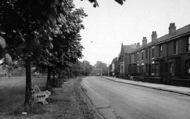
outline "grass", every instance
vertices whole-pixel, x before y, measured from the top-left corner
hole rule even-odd
[[[25,78],[23,77],[13,77],[10,79],[0,79],[0,109],[0,119],[64,119],[95,119],[93,113],[88,107],[86,103],[83,100],[80,95],[79,86],[80,85],[78,81],[73,79],[66,82],[64,84],[61,88],[55,88],[54,91],[55,93],[51,95],[49,99],[48,100],[49,104],[45,105],[40,104],[36,104],[32,105],[31,112],[30,114],[24,115],[20,113],[24,110],[23,108],[25,85]],[[33,81],[32,79],[34,85],[36,84],[40,86],[44,86],[46,81],[45,78],[33,78]]]
[[[0,79],[0,108],[0,115],[11,115],[16,113],[20,113],[24,110],[22,108],[23,106],[24,99],[25,87],[25,77],[12,77],[9,79],[5,77]],[[45,83],[45,82],[44,78],[33,78],[33,84],[44,85]]]
[[[84,91],[81,86],[80,83],[82,80],[82,78],[78,78],[78,80],[74,81],[74,89],[76,93],[78,101],[80,106],[79,105],[81,112],[82,112],[85,119],[99,119],[99,118],[95,112],[95,111],[87,101],[89,99],[85,96],[87,95],[84,95],[83,91]]]

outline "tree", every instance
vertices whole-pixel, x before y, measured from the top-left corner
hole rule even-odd
[[[90,63],[91,62],[89,62],[85,60],[81,62],[81,69],[82,73],[81,71],[82,75],[88,76],[91,72],[93,67],[92,66]]]
[[[108,69],[107,64],[100,61],[97,61],[96,64],[95,64],[93,69],[91,73],[93,75],[107,75],[108,73]]]
[[[87,0],[89,1],[94,4],[92,5],[95,7],[99,6],[98,1],[96,0]],[[122,5],[123,5],[123,4],[125,0],[115,0],[116,2]]]
[[[58,10],[60,10],[57,16],[58,17],[56,22],[57,26],[56,30],[57,31],[53,32],[53,39],[52,43],[54,47],[50,50],[51,56],[49,56],[48,64],[45,64],[48,68],[47,87],[46,85],[47,88],[51,88],[52,84],[61,85],[57,82],[59,82],[59,78],[61,77],[61,73],[64,73],[69,72],[72,65],[74,63],[78,61],[78,58],[82,57],[82,45],[80,44],[81,38],[80,34],[79,34],[81,29],[85,28],[84,27],[82,24],[82,18],[86,16],[86,15],[83,10],[84,9],[74,9],[74,5],[72,1],[70,0],[67,2],[63,2],[62,6],[63,7]],[[53,75],[53,79],[51,79],[51,75]],[[55,78],[56,75],[58,75],[58,78]]]
[[[31,101],[31,65],[35,65],[39,61],[45,64],[49,64],[49,58],[52,54],[51,55],[52,43],[52,33],[58,31],[54,29],[59,28],[57,23],[60,10],[68,7],[65,6],[71,1],[67,0],[64,1],[60,0],[26,0],[2,0],[0,3],[0,34],[6,41],[7,46],[4,51],[11,55],[12,59],[21,62],[23,62],[26,69],[26,81],[25,102],[25,106],[30,105]],[[64,6],[62,6],[63,2],[65,3]],[[65,12],[62,11],[64,16]],[[67,9],[72,9],[73,7],[69,8]]]
[[[86,60],[82,61],[78,61],[77,63],[72,64],[71,71],[72,76],[82,76],[80,75],[85,76],[91,75],[90,74],[91,72],[93,68],[94,67],[90,64],[91,63]]]
[[[20,62],[25,67],[26,71],[26,82],[25,101],[24,103],[27,108],[31,103],[31,66],[39,66],[41,65],[51,67],[55,71],[49,71],[56,73],[55,67],[60,67],[57,69],[63,69],[66,71],[70,71],[64,67],[70,68],[72,64],[78,60],[78,58],[82,56],[81,49],[82,51],[82,47],[80,43],[81,38],[79,33],[82,28],[84,28],[82,24],[82,18],[86,15],[82,9],[74,9],[73,0],[0,0],[0,35],[5,41],[6,47],[3,47],[2,42],[0,49],[2,57],[6,54],[12,57],[10,58],[14,61]],[[89,0],[92,2],[97,4],[97,0]],[[51,77],[51,72],[47,74]]]

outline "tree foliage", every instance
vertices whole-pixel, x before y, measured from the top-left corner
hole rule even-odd
[[[86,15],[82,9],[75,9],[75,7],[72,0],[0,0],[0,35],[4,40],[5,38],[6,46],[1,51],[6,57],[11,56],[12,61],[22,62],[26,69],[26,83],[25,100],[25,104],[30,104],[31,94],[31,67],[37,67],[41,66],[54,68],[51,70],[63,69],[68,66],[72,63],[77,61],[82,55],[81,51],[82,47],[80,43],[81,37],[79,33],[82,28],[85,28],[82,24],[82,18]],[[52,72],[55,74],[56,70]]]
[[[43,64],[47,66],[50,74],[49,75],[53,74],[53,79],[49,79],[52,77],[50,76],[48,77],[49,83],[47,83],[47,87],[53,83],[51,82],[55,82],[60,80],[54,76],[58,75],[58,77],[62,77],[62,75],[60,74],[68,75],[72,64],[78,61],[78,58],[82,57],[82,48],[83,48],[80,43],[81,39],[80,32],[80,30],[84,28],[84,26],[82,24],[82,18],[86,16],[86,15],[83,10],[84,9],[74,9],[74,6],[72,2],[70,1],[71,2],[64,3],[62,4],[62,8],[58,9],[61,11],[59,11],[56,23],[57,25],[53,33],[52,39],[53,37],[54,41],[53,39],[52,44],[54,47],[50,50],[49,50],[51,55],[49,55],[48,64]],[[55,83],[53,84],[57,84],[59,83]]]
[[[97,61],[93,68],[92,73],[91,71],[91,75],[107,75],[108,73],[108,69],[107,64],[102,62],[103,61]]]
[[[94,8],[95,7],[98,7],[99,5],[97,0],[87,0],[92,3],[93,3]],[[124,5],[122,4],[126,1],[124,0],[114,0],[121,5]]]
[[[31,77],[31,67],[42,68],[43,70],[48,69],[48,79],[50,86],[52,83],[51,74],[54,78],[61,73],[67,75],[71,72],[71,69],[78,60],[78,58],[82,56],[82,47],[80,43],[81,38],[80,34],[80,30],[84,28],[82,24],[82,20],[86,15],[82,9],[76,9],[73,3],[73,0],[1,0],[0,3],[0,53],[1,54],[0,58],[4,57],[7,64],[11,65],[13,64],[9,62],[16,62],[22,66],[25,66],[26,72],[26,80],[25,103],[26,105],[30,105],[31,101],[31,88],[32,84]],[[85,60],[78,69],[82,69],[82,74],[86,75],[89,74],[89,70],[91,69],[91,65]],[[88,0],[93,3],[95,7],[99,4],[96,0]],[[118,3],[123,4],[123,0],[116,0]]]
[[[86,76],[90,75],[91,71],[92,71],[93,67],[90,63],[89,61],[85,60],[84,61],[80,61],[72,65],[71,72],[72,76],[78,76],[83,75],[81,76]]]

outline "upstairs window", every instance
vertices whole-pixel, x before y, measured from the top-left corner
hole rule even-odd
[[[162,56],[163,46],[161,44],[159,47],[159,56]]]
[[[187,52],[189,52],[190,50],[190,37],[189,35],[187,42]]]
[[[135,53],[134,55],[135,63],[137,60],[137,53]]]
[[[176,54],[178,53],[178,44],[176,40],[174,42],[174,47],[173,51],[174,49],[173,53]]]
[[[144,49],[141,53],[141,59],[144,60]]]
[[[137,52],[136,56],[137,54],[137,62],[139,59],[139,52]]]
[[[146,49],[146,60],[148,57],[148,49]]]
[[[155,56],[155,47],[152,47],[152,58],[156,57]]]
[[[132,64],[135,63],[135,55],[133,53],[131,56],[131,62]]]

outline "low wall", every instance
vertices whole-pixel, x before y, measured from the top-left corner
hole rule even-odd
[[[134,76],[134,80],[139,81],[148,82],[152,83],[165,84],[171,85],[180,86],[190,87],[190,79],[179,79],[181,78],[175,79],[171,79],[167,81],[164,81],[162,78],[158,77],[148,77],[138,76]]]

